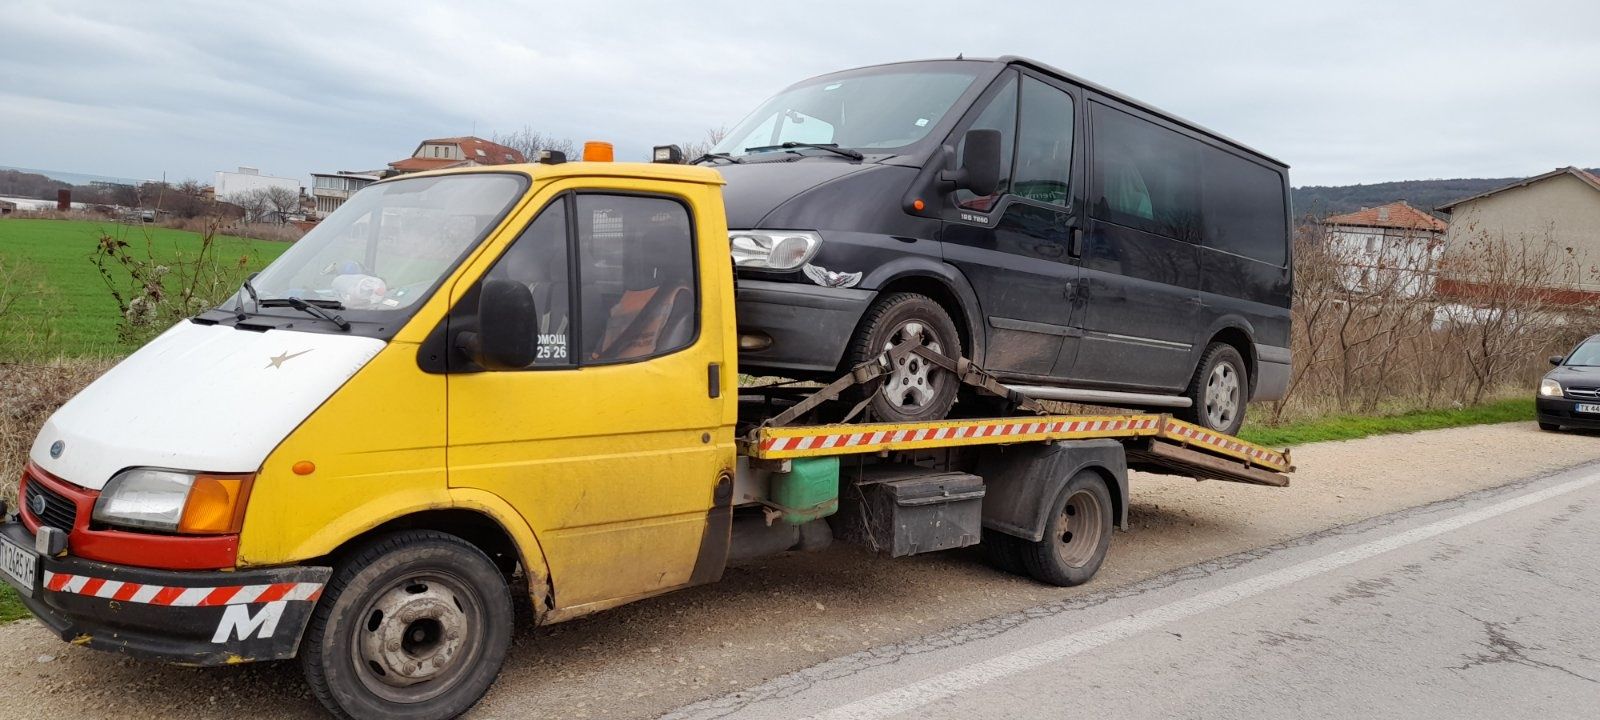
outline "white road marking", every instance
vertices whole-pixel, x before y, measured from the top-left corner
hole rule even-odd
[[[1322,574],[1495,517],[1599,483],[1600,473],[1509,499],[1478,509],[1261,575],[1098,626],[1036,644],[872,696],[810,716],[809,720],[866,720],[892,717],[977,687],[1067,658],[1153,629]]]

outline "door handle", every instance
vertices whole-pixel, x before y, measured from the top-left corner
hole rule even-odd
[[[720,363],[714,362],[708,364],[708,398],[715,399],[719,398],[721,393],[720,382]]]
[[[1074,227],[1070,229],[1069,254],[1073,257],[1081,257],[1083,248],[1083,231],[1081,227]]]

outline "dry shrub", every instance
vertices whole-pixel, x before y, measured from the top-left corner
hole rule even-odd
[[[38,364],[0,364],[0,497],[14,504],[16,497],[16,483],[27,460],[29,449],[41,426],[57,408],[114,364],[111,360],[60,360],[54,362]]]

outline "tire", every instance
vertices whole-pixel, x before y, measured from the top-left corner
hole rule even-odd
[[[948,357],[960,358],[962,350],[957,329],[944,309],[928,297],[913,293],[894,293],[879,298],[868,308],[846,352],[846,368],[851,367],[876,357],[891,347],[913,339]],[[914,356],[908,356],[904,364],[883,380],[879,390],[873,394],[869,406],[872,418],[882,421],[897,422],[938,420],[946,417],[955,401],[960,383],[955,376]]]
[[[335,716],[343,718],[403,718],[413,720],[454,718],[474,706],[498,676],[508,650],[513,629],[512,598],[503,575],[481,550],[457,536],[431,531],[403,531],[373,539],[340,562],[310,620],[299,654],[305,679],[318,700]]]
[[[1020,575],[1029,575],[1021,559],[1022,545],[1023,541],[1013,536],[993,530],[983,529],[980,544],[986,563],[998,570],[1009,574]]]
[[[1242,425],[1248,400],[1249,386],[1248,372],[1244,361],[1236,349],[1224,343],[1214,342],[1207,347],[1184,394],[1191,402],[1190,407],[1173,411],[1178,418],[1229,435],[1236,434]]]
[[[1089,581],[1100,568],[1109,549],[1113,526],[1113,508],[1110,493],[1103,479],[1096,472],[1085,470],[1074,475],[1054,500],[1043,537],[1038,543],[1017,539],[1019,558],[1028,575],[1041,582],[1059,586],[1076,586]]]
[[[1540,430],[1548,432],[1556,432],[1560,430],[1561,426],[1555,423],[1538,422],[1538,426]]]

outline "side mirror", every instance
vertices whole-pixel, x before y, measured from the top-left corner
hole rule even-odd
[[[998,187],[1001,170],[1002,154],[1002,139],[1000,131],[992,129],[973,129],[965,132],[960,167],[952,171],[946,171],[941,178],[953,182],[956,188],[969,190],[980,197],[993,194]]]
[[[1564,356],[1560,355],[1553,355],[1548,357],[1549,363],[1553,366],[1560,366],[1563,360],[1564,360]]]
[[[516,281],[488,279],[480,287],[477,332],[462,332],[456,344],[479,365],[490,370],[512,370],[525,368],[533,363],[536,357],[536,331],[538,318],[532,291],[525,285]]]

